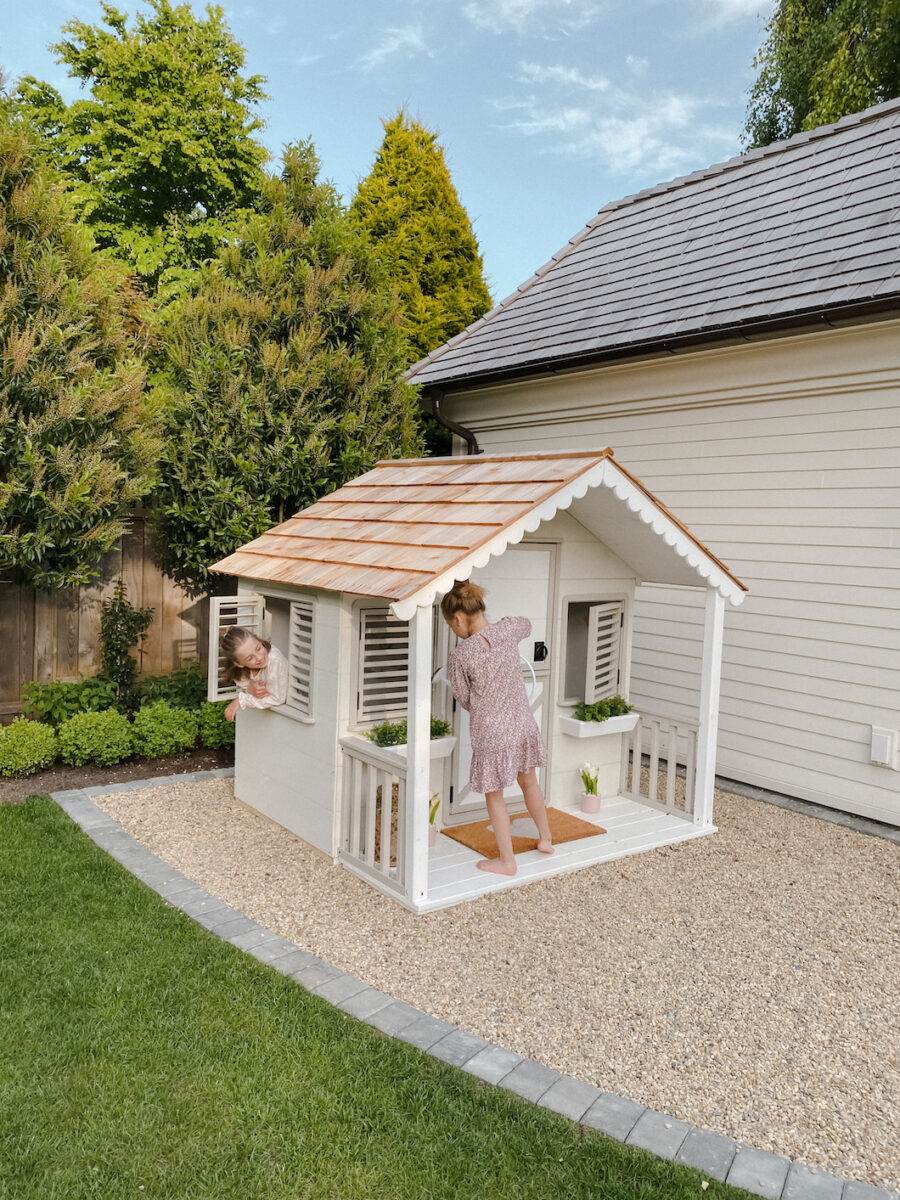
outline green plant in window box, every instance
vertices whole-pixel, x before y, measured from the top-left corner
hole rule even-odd
[[[601,722],[613,717],[625,715],[633,709],[619,694],[589,705],[586,701],[579,702],[574,711],[575,720],[597,722]]]
[[[384,722],[367,732],[366,736],[378,746],[385,747],[407,744],[408,738],[407,720],[396,722]],[[434,739],[450,735],[452,731],[450,724],[445,720],[431,716],[431,738]]]

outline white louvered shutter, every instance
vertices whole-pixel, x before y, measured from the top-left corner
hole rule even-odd
[[[290,602],[288,663],[289,669],[288,690],[285,708],[298,717],[311,720],[313,716],[313,663],[315,606],[312,600],[299,600]]]
[[[590,704],[617,694],[619,684],[624,604],[620,602],[604,602],[589,607],[588,634],[588,648],[585,681],[585,701]]]
[[[360,634],[357,718],[360,723],[379,722],[389,719],[401,719],[407,715],[408,695],[408,623],[395,618],[387,608],[371,608],[360,611]]]
[[[233,684],[224,684],[222,674],[225,664],[219,645],[220,632],[235,625],[245,628],[261,639],[265,636],[264,627],[265,616],[264,599],[261,595],[253,593],[248,595],[220,597],[210,597],[208,679],[208,699],[213,702],[233,698],[237,692]]]

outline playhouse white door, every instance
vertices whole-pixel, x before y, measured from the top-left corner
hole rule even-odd
[[[530,704],[543,737],[547,741],[547,703],[552,649],[550,623],[552,589],[554,577],[556,547],[552,544],[527,542],[511,547],[499,558],[491,559],[485,567],[473,573],[472,580],[485,588],[488,619],[496,620],[504,616],[525,616],[532,622],[532,631],[528,639],[520,644],[523,676]],[[444,798],[443,822],[448,825],[483,819],[486,815],[484,796],[469,789],[468,782],[472,755],[468,713],[456,704],[453,716],[457,743],[452,762],[450,791]],[[523,810],[524,803],[519,786],[512,786],[503,793],[512,811]]]

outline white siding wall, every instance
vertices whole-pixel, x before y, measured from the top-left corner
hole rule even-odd
[[[870,726],[900,727],[900,322],[892,321],[661,358],[447,397],[448,415],[473,429],[486,452],[522,451],[611,446],[623,465],[643,480],[751,589],[742,607],[728,610],[717,771],[725,776],[900,824],[900,772],[869,763]],[[696,716],[703,598],[685,589],[641,588],[635,631],[632,700],[673,715]]]
[[[314,636],[314,721],[308,724],[280,714],[275,710],[244,710],[238,714],[235,761],[235,794],[239,799],[329,855],[335,852],[335,798],[337,794],[337,727],[341,669],[349,671],[343,616],[341,595],[317,591]],[[269,590],[264,585],[258,588],[249,581],[240,581],[239,593]],[[278,596],[291,596],[289,590],[279,589]],[[273,627],[273,642],[278,632]]]

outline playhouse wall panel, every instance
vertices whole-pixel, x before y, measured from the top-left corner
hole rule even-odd
[[[895,602],[900,501],[896,484],[900,462],[900,322],[893,320],[616,364],[598,370],[447,396],[448,416],[472,428],[486,453],[609,447],[751,590],[741,607],[727,610],[717,771],[723,775],[897,824],[900,820],[900,774],[869,761],[871,725],[899,728],[896,697],[900,688],[900,620]],[[668,715],[697,719],[702,599],[681,588],[641,588],[636,608],[632,700]],[[875,652],[878,671],[859,673]]]
[[[562,698],[565,647],[563,637],[567,601],[623,597],[626,601],[626,624],[624,629],[622,659],[626,672],[620,691],[628,695],[628,665],[631,649],[632,625],[630,618],[636,582],[626,565],[567,512],[560,512],[532,537],[560,540],[554,605],[557,642],[554,652],[550,687],[554,705]],[[622,734],[603,735],[588,739],[578,739],[562,733],[555,716],[551,722],[547,788],[548,801],[557,806],[569,806],[576,802],[581,790],[578,770],[587,761],[599,767],[599,788],[601,795],[612,796],[618,791],[622,742]],[[562,711],[571,716],[573,707],[565,707]]]
[[[341,597],[332,593],[268,589],[281,598],[315,595],[313,722],[301,722],[272,710],[243,710],[238,716],[235,762],[235,795],[242,801],[331,856],[335,851],[335,800],[337,784],[337,721],[341,668],[348,669],[341,636]],[[241,580],[240,593],[254,591],[253,583]]]

